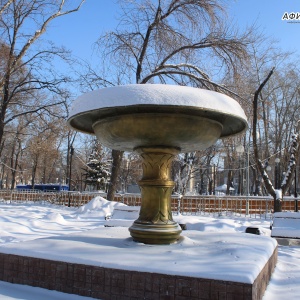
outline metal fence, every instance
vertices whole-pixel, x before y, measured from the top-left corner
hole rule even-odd
[[[178,204],[178,212],[184,215],[228,215],[247,216],[263,218],[272,218],[274,203],[273,197],[263,196],[199,196],[195,196],[191,197],[185,196],[177,200]],[[299,200],[292,197],[286,197],[283,199],[282,210],[285,211],[295,211],[296,203]]]
[[[210,196],[199,196],[189,197],[185,196],[178,200],[178,212],[184,215],[231,215],[244,216],[249,215],[253,217],[267,218],[271,217],[273,205],[272,204],[272,198],[266,197],[246,197],[226,196],[222,197]]]
[[[171,203],[171,209],[173,214],[192,215],[228,215],[247,216],[263,218],[271,218],[273,206],[273,197],[235,196],[172,196]],[[86,204],[94,198],[98,196],[106,198],[106,194],[97,192],[64,192],[46,192],[28,191],[6,190],[0,190],[0,201],[13,203],[28,202],[50,203],[60,205],[78,207]],[[141,198],[140,194],[116,194],[114,201],[123,203],[130,206],[141,206]],[[298,200],[292,197],[287,197],[283,199],[282,211],[294,211]]]

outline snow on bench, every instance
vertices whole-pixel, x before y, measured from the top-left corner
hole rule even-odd
[[[288,240],[293,239],[300,239],[300,213],[296,212],[281,212],[279,213],[275,213],[274,215],[273,222],[271,226],[271,236],[277,239],[277,240],[280,244],[285,245],[300,244],[300,240],[292,242]]]
[[[134,221],[139,217],[140,206],[122,206],[114,208],[112,215],[107,216],[104,225],[106,227],[127,227],[131,226]]]

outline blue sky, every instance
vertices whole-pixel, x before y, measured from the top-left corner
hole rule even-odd
[[[74,56],[84,59],[90,60],[93,52],[93,45],[101,33],[114,29],[117,23],[116,17],[119,8],[115,0],[87,0],[80,11],[55,20],[48,30],[46,38],[53,40],[58,45],[64,45],[68,49],[72,51]],[[282,48],[286,50],[296,50],[299,54],[300,44],[300,23],[290,23],[280,20],[285,12],[300,12],[300,0],[236,0],[229,3],[229,14],[238,26],[242,28],[247,25],[254,23],[268,36],[273,37],[279,41]]]
[[[300,53],[300,19],[298,23],[290,23],[280,20],[285,12],[300,12],[300,0],[239,0],[237,1],[232,1],[231,10],[230,8],[231,14],[237,21],[240,26],[251,25],[249,24],[255,23],[266,35],[274,38],[279,41],[281,47],[286,50],[294,50]]]

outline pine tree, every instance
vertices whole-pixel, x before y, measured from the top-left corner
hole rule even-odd
[[[106,190],[107,182],[109,181],[110,177],[110,168],[109,161],[105,159],[103,151],[101,145],[97,142],[99,141],[95,140],[93,148],[86,165],[87,166],[84,170],[86,171],[85,176],[86,177],[85,181],[86,185],[90,187],[94,190]]]

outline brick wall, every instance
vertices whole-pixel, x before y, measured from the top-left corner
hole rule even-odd
[[[92,297],[97,299],[124,300],[158,299],[163,300],[222,299],[251,300],[261,299],[275,266],[277,259],[277,248],[253,284],[246,284],[227,281],[214,280],[161,274],[105,268],[94,266],[41,259],[0,253],[0,280],[15,283],[39,287],[63,292],[73,294]]]

